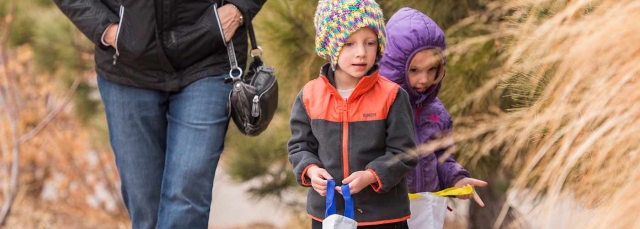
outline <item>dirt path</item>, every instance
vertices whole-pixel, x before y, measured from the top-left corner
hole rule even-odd
[[[240,225],[247,225],[253,223],[269,223],[281,229],[289,219],[289,213],[274,200],[265,199],[261,200],[250,199],[245,192],[253,184],[247,183],[239,184],[232,181],[228,175],[224,171],[224,166],[218,166],[214,182],[214,187],[212,197],[212,205],[210,213],[209,227],[222,228],[228,228]]]

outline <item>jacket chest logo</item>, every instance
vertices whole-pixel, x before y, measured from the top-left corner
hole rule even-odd
[[[370,113],[363,113],[363,117],[365,118],[369,118],[376,117],[377,114],[374,112]]]
[[[440,121],[439,117],[435,114],[429,114],[428,120],[435,122],[440,122]]]

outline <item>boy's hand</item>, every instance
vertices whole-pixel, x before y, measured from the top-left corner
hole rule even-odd
[[[351,195],[359,192],[366,187],[371,184],[375,182],[377,182],[372,172],[368,171],[357,171],[359,172],[355,172],[348,177],[343,180],[342,183],[345,184],[349,184],[350,191]],[[342,195],[342,191],[340,186],[336,186],[335,189]]]
[[[457,183],[453,186],[456,187],[463,187],[467,185],[482,187],[484,187],[488,185],[488,183],[484,181],[476,179],[470,178],[463,178],[456,182]],[[479,206],[483,207],[485,206],[483,202],[476,192],[474,190],[473,194],[459,196],[456,198],[463,199],[469,199],[473,197],[476,203],[477,202]]]
[[[320,194],[322,196],[326,196],[327,184],[327,180],[329,180],[333,179],[329,173],[324,169],[317,166],[313,166],[308,169],[306,174],[311,180],[311,184],[314,190]]]

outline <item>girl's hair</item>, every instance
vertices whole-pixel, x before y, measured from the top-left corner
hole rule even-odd
[[[431,51],[437,59],[438,64],[439,62],[437,69],[437,74],[435,80],[438,84],[444,77],[444,70],[445,58],[443,50],[442,50],[439,48],[428,48],[430,49],[425,49]]]
[[[444,52],[439,48],[431,48],[427,50],[431,50],[432,52],[436,57],[442,66],[443,64],[444,66]]]

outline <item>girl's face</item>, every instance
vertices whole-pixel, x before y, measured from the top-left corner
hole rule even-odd
[[[442,53],[434,49],[426,49],[415,54],[410,63],[407,74],[410,87],[418,93],[424,93],[432,86],[438,83],[443,79],[444,67],[442,64]]]
[[[363,27],[350,35],[345,42],[339,55],[338,60],[336,74],[345,74],[351,77],[358,78],[362,77],[371,69],[375,63],[378,51],[378,37],[372,28],[368,27]]]

